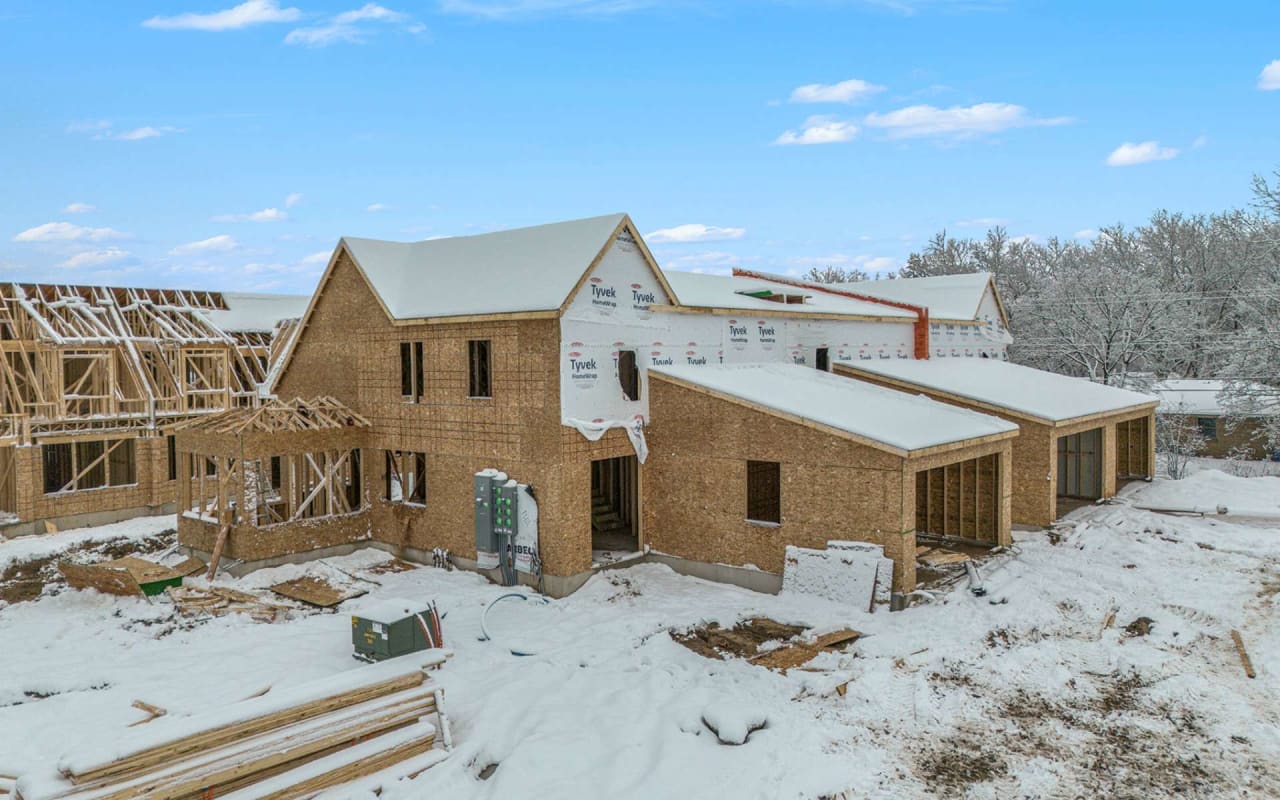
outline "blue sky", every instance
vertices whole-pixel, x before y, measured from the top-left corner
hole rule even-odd
[[[667,268],[724,271],[735,265],[790,272],[827,264],[889,270],[938,229],[973,236],[997,221],[1016,236],[1083,236],[1106,223],[1141,223],[1155,208],[1209,212],[1247,204],[1250,176],[1280,167],[1280,3],[1055,3],[1020,0],[449,0],[361,5],[360,0],[202,0],[188,3],[4,1],[0,19],[0,279],[308,292],[341,235],[416,240],[620,211],[629,211]]]

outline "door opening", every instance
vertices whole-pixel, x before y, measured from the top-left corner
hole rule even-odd
[[[1093,500],[1100,498],[1102,493],[1102,428],[1097,428],[1058,438],[1057,457],[1058,464],[1057,493],[1060,497]]]
[[[821,347],[816,349],[815,368],[821,371],[830,371],[829,354],[829,348],[825,347]]]
[[[592,511],[591,520],[593,563],[598,564],[616,560],[639,551],[638,530],[639,504],[638,477],[638,464],[634,455],[593,461],[591,465],[591,495]]]

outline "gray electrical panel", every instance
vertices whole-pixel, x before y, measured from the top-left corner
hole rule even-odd
[[[475,539],[478,567],[487,569],[499,566],[499,543],[496,535],[494,521],[495,516],[494,489],[495,480],[499,477],[505,482],[506,475],[494,469],[487,469],[475,474],[474,481],[475,515],[474,513]]]

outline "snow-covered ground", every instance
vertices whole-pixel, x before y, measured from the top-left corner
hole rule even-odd
[[[1146,485],[1131,484],[1120,496],[1146,508],[1177,511],[1182,510],[1225,514],[1236,517],[1256,517],[1280,520],[1280,477],[1272,476],[1244,477],[1228,474],[1218,469],[1200,468],[1181,480],[1157,479]]]
[[[382,798],[554,798],[1081,797],[1280,797],[1280,624],[1280,523],[1160,515],[1121,504],[1082,508],[1054,532],[1018,533],[1014,556],[992,563],[984,577],[988,595],[974,598],[962,584],[934,604],[872,615],[804,595],[769,596],[680,576],[656,564],[602,573],[571,597],[544,605],[506,601],[489,616],[493,641],[479,641],[481,609],[505,590],[469,573],[423,568],[393,574],[368,571],[387,555],[370,550],[320,564],[264,570],[228,584],[249,592],[307,572],[334,579],[346,572],[378,583],[335,613],[295,611],[288,620],[268,625],[233,616],[194,624],[160,602],[68,591],[0,608],[0,771],[19,773],[87,744],[109,740],[145,715],[129,705],[140,699],[180,716],[352,668],[349,613],[400,597],[438,600],[453,659],[437,673],[446,689],[456,749],[446,762],[383,793]],[[737,660],[711,661],[672,641],[668,630],[759,615],[825,629],[846,625],[867,634],[844,653],[831,653],[784,676]],[[144,535],[151,527],[129,524],[0,544],[0,565],[15,551],[83,538]],[[766,721],[742,746],[721,745],[702,719],[730,729]],[[1238,628],[1258,672],[1246,679],[1229,635]],[[1128,498],[1170,490],[1158,482],[1126,493]]]

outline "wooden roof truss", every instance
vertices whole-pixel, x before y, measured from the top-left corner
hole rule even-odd
[[[0,287],[0,443],[23,442],[64,435],[165,428],[172,422],[238,405],[255,405],[267,367],[261,356],[270,354],[270,342],[253,335],[233,336],[215,326],[203,312],[226,309],[224,298],[215,292],[15,283]]]

